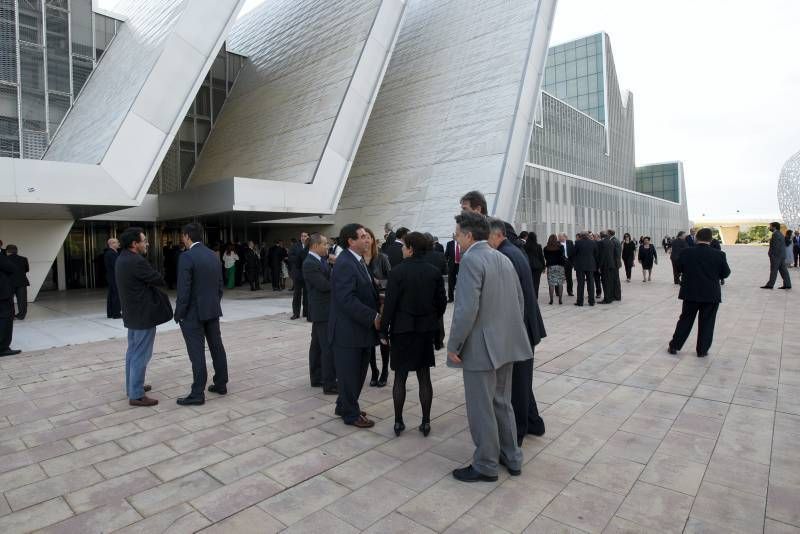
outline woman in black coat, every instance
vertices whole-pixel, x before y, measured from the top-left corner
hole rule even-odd
[[[542,246],[538,243],[536,233],[530,232],[527,237],[524,247],[528,257],[532,272],[535,295],[538,300],[540,281],[542,274],[545,269],[545,261]]]
[[[433,394],[429,368],[435,365],[434,346],[439,320],[444,314],[447,302],[443,279],[439,271],[423,258],[433,244],[420,232],[412,232],[404,236],[403,254],[404,260],[391,271],[386,292],[386,297],[381,318],[381,343],[385,344],[389,339],[391,344],[391,368],[395,371],[393,390],[395,417],[394,431],[397,436],[405,429],[402,413],[406,394],[406,382],[409,372],[415,371],[419,382],[419,394],[422,411],[422,422],[419,429],[426,437],[430,431],[430,414]]]
[[[626,275],[626,281],[630,283],[632,274],[632,269],[635,263],[636,251],[636,244],[632,239],[629,233],[625,233],[624,236],[622,246],[622,259],[625,267]]]
[[[649,237],[644,237],[642,246],[639,247],[638,259],[643,270],[643,282],[650,281],[653,267],[654,264],[657,264],[657,255],[655,247],[651,243]]]

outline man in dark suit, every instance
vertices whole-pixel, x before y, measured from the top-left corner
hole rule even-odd
[[[7,254],[0,254],[0,357],[19,354],[21,350],[14,350],[10,348],[13,332],[13,317],[14,313],[13,300],[14,293],[11,278],[16,273],[16,268],[12,262],[8,260]]]
[[[18,311],[14,318],[20,320],[24,320],[27,313],[27,288],[30,284],[26,274],[29,272],[29,263],[27,258],[18,254],[18,247],[10,243],[6,249],[7,258],[11,261],[15,268],[15,271],[10,280],[16,298]]]
[[[384,226],[384,241],[381,245],[380,249],[384,254],[387,253],[388,248],[391,244],[395,242],[396,238],[395,231],[394,233],[392,223],[388,222]]]
[[[306,242],[308,238],[308,233],[302,231],[299,242],[294,243],[289,251],[288,262],[290,276],[293,282],[292,320],[299,319],[301,312],[301,304],[302,306],[302,316],[307,316],[308,301],[303,278],[303,263],[308,253],[306,246]]]
[[[506,224],[501,219],[489,218],[490,225],[489,244],[508,258],[514,267],[522,289],[524,300],[523,320],[531,347],[535,351],[535,347],[546,334],[543,321],[534,290],[531,268],[525,253],[506,238]],[[526,434],[540,436],[545,433],[545,424],[538,411],[533,390],[533,359],[513,362],[511,402],[514,410],[517,432],[517,442],[520,447]]]
[[[442,276],[446,276],[448,271],[447,263],[444,252],[433,247],[423,256],[423,260],[435,267]],[[443,316],[439,317],[439,325],[436,332],[434,342],[434,346],[437,351],[444,347],[444,341],[445,333],[444,329]],[[435,237],[429,233],[425,233],[424,236],[433,244]]]
[[[695,246],[696,242],[696,238],[695,238],[697,230],[693,227],[694,228],[690,228],[690,232],[688,236],[685,238],[687,246],[691,247]]]
[[[679,231],[676,237],[672,242],[670,255],[673,271],[674,284],[680,284],[680,273],[678,267],[679,260],[682,253],[685,249],[690,248],[684,231]]]
[[[433,250],[437,251],[443,254],[445,252],[444,248],[439,241],[438,236],[434,236],[432,237],[433,241]]]
[[[560,233],[558,236],[559,242],[564,252],[564,256],[567,260],[564,265],[567,290],[567,294],[570,296],[574,296],[573,289],[573,279],[572,275],[573,271],[573,266],[569,258],[573,255],[575,246],[573,241],[568,239],[567,233]]]
[[[281,273],[282,269],[282,263],[287,256],[287,252],[283,246],[283,242],[279,240],[276,240],[273,246],[270,247],[268,253],[268,261],[270,269],[273,291],[281,291],[281,281],[282,277]]]
[[[181,238],[187,250],[179,258],[175,320],[180,326],[187,348],[192,367],[193,379],[190,395],[176,400],[178,405],[203,405],[205,400],[204,392],[207,380],[207,371],[205,355],[205,344],[207,339],[214,369],[213,384],[207,388],[209,392],[225,395],[227,391],[228,376],[226,352],[221,337],[219,319],[222,315],[221,300],[223,293],[223,280],[217,255],[202,243],[203,229],[199,223],[190,223],[183,226],[181,233]]]
[[[461,256],[459,247],[453,235],[453,239],[447,243],[445,250],[445,256],[447,263],[448,289],[448,302],[453,302],[454,298],[454,293],[457,280]]]
[[[369,235],[361,224],[351,223],[343,227],[340,233],[339,245],[344,249],[337,257],[331,278],[331,302],[328,329],[329,338],[333,351],[339,391],[336,414],[341,416],[345,424],[366,428],[374,426],[374,422],[366,418],[366,414],[360,410],[358,400],[366,375],[372,350],[378,342],[376,332],[380,327],[378,295],[363,256],[369,245]]]
[[[791,289],[792,286],[790,276],[786,264],[785,238],[781,232],[779,222],[772,222],[769,227],[772,234],[770,239],[768,253],[770,264],[770,276],[766,285],[760,287],[764,289],[773,289],[777,278],[778,273],[780,273],[783,285],[778,289]]]
[[[614,230],[608,228],[607,233],[609,240],[613,244],[614,265],[614,269],[611,274],[612,290],[611,298],[616,301],[621,301],[621,280],[619,270],[622,266],[622,261],[621,257],[622,251],[622,243],[616,238]]]
[[[573,255],[570,260],[574,267],[576,273],[577,283],[577,295],[576,306],[583,306],[584,300],[584,289],[587,285],[589,307],[595,305],[595,281],[594,274],[597,270],[597,263],[598,255],[596,242],[591,240],[586,232],[578,233],[578,239],[575,243],[573,251]]]
[[[395,240],[389,244],[385,252],[389,259],[390,264],[392,268],[400,264],[403,260],[403,251],[402,253],[403,244],[402,240],[409,231],[406,227],[399,227],[395,233]]]
[[[325,236],[315,233],[310,235],[307,242],[308,246],[308,254],[304,261],[302,268],[309,303],[308,316],[312,323],[311,340],[309,351],[309,364],[311,387],[322,387],[325,394],[338,394],[334,361],[328,336],[328,324],[330,312],[331,285],[330,281],[331,267],[328,261],[328,241]]]
[[[112,238],[107,241],[107,247],[103,253],[106,278],[108,284],[107,299],[107,317],[116,319],[121,318],[121,309],[118,289],[116,283],[115,268],[117,260],[119,256],[119,249],[120,245],[118,239]]]
[[[150,390],[150,386],[145,384],[146,368],[152,356],[153,348],[157,325],[163,322],[160,316],[162,302],[154,300],[154,288],[166,286],[161,276],[144,257],[149,248],[149,242],[141,227],[129,227],[120,236],[121,253],[115,265],[115,274],[120,299],[124,325],[128,330],[128,346],[126,354],[126,389],[130,406],[153,406],[158,404],[158,400],[147,397],[145,393]]]
[[[706,357],[712,343],[716,315],[721,299],[720,281],[728,277],[731,272],[724,252],[711,248],[712,231],[706,227],[696,233],[697,245],[682,252],[679,261],[679,269],[682,276],[679,298],[683,300],[682,311],[673,336],[668,347],[669,354],[676,354],[682,347],[690,333],[696,317],[699,313],[696,351],[698,357]]]
[[[613,281],[614,271],[616,270],[614,258],[614,247],[606,231],[600,232],[600,239],[597,243],[598,253],[598,270],[600,271],[603,290],[603,300],[598,303],[609,304],[614,302],[613,295],[614,286]]]

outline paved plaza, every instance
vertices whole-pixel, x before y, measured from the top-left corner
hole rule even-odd
[[[734,273],[724,288],[714,345],[707,359],[694,356],[694,334],[678,357],[665,351],[680,308],[668,261],[656,266],[653,283],[642,284],[639,271],[630,285],[623,282],[623,302],[615,305],[575,308],[573,299],[548,307],[545,286],[540,297],[549,335],[536,350],[535,392],[548,429],[543,438],[525,438],[523,475],[511,478],[503,471],[497,483],[459,484],[449,473],[469,461],[473,448],[467,427],[461,372],[446,367],[444,350],[437,354],[431,434],[425,439],[416,429],[419,419],[416,388],[408,394],[405,415],[408,430],[399,438],[394,437],[391,388],[364,388],[361,405],[378,424],[371,430],[355,430],[333,416],[334,398],[308,386],[309,323],[288,320],[288,313],[223,322],[231,379],[227,397],[209,394],[204,407],[177,407],[174,398],[187,394],[192,374],[181,335],[175,329],[159,333],[147,380],[160,404],[153,408],[130,408],[124,394],[124,340],[116,339],[29,352],[0,360],[0,533],[29,532],[212,533],[323,532],[327,533],[508,532],[800,532],[800,296],[797,291],[760,290],[768,275],[766,247],[730,247],[726,250]],[[266,298],[265,306],[282,305]]]

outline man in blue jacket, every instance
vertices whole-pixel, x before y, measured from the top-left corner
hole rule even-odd
[[[226,353],[221,336],[219,319],[222,315],[221,302],[223,291],[223,280],[218,255],[202,244],[203,229],[199,223],[190,223],[183,226],[180,237],[187,250],[180,255],[178,266],[177,299],[175,310],[175,321],[179,323],[187,347],[187,351],[192,365],[193,379],[190,395],[176,400],[178,405],[203,405],[205,400],[204,392],[207,380],[207,370],[205,356],[205,343],[207,339],[214,368],[213,384],[207,388],[209,392],[225,395],[227,391],[228,374]]]
[[[378,295],[363,256],[369,245],[369,236],[362,225],[353,223],[344,226],[340,232],[339,245],[345,249],[338,255],[331,277],[331,294],[328,336],[333,352],[338,384],[338,396],[336,414],[341,416],[345,424],[366,428],[374,426],[374,422],[366,418],[366,413],[360,410],[358,402],[369,364],[371,349],[378,343],[376,331],[380,328]]]

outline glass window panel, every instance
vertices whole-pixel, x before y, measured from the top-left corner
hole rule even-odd
[[[77,97],[87,80],[93,68],[93,64],[92,60],[80,57],[73,56],[73,93],[74,97]]]
[[[181,150],[180,153],[181,187],[185,185],[193,169],[195,161],[195,156],[193,151],[189,151]]]
[[[42,48],[22,45],[20,49],[21,77],[21,89],[22,99],[21,104],[23,129],[46,131],[45,117],[44,72],[44,54]]]
[[[52,8],[47,8],[47,62],[48,90],[70,93],[69,66],[68,20],[66,12]]]
[[[95,29],[95,58],[99,59],[107,48],[115,34],[115,22],[112,18],[97,14],[94,15]]]
[[[49,114],[49,133],[52,138],[64,118],[70,107],[70,97],[66,95],[50,93],[48,98]]]
[[[205,81],[204,83],[200,88],[196,96],[195,103],[195,115],[206,117],[211,117],[211,110],[210,89]]]
[[[564,65],[557,65],[556,68],[556,82],[561,82],[566,81],[567,77],[566,70],[566,66]]]
[[[94,57],[94,52],[92,42],[92,4],[91,0],[71,0],[71,30],[73,53],[88,57]]]
[[[578,87],[578,93],[582,95],[586,94],[589,92],[588,83],[588,78],[586,77],[581,77],[577,79]]]
[[[572,79],[577,77],[577,62],[575,61],[571,61],[566,64],[566,71],[567,79]]]
[[[588,74],[588,64],[586,58],[576,60],[576,76],[584,76]]]
[[[196,124],[196,128],[197,150],[198,154],[199,154],[211,130],[211,123],[209,120],[201,119],[197,119]]]
[[[573,97],[577,96],[578,92],[577,87],[577,80],[573,79],[567,81],[567,96],[569,97]]]
[[[18,2],[19,30],[19,37],[21,41],[37,44],[43,44],[43,32],[42,9],[41,0],[22,0]]]
[[[213,97],[212,101],[213,109],[213,113],[212,120],[216,122],[217,121],[223,105],[226,99],[226,94],[224,89],[218,89],[214,88],[213,91]]]
[[[17,79],[17,67],[15,18],[14,2],[4,1],[0,3],[0,81],[16,83]]]
[[[224,51],[216,57],[211,70],[212,87],[225,89],[226,77],[226,55]]]
[[[0,157],[7,157],[20,158],[19,130],[17,99],[17,88],[12,86],[0,85]]]
[[[583,40],[581,40],[576,48],[576,53],[575,57],[578,59],[585,58],[587,55],[587,49]]]
[[[27,159],[41,159],[47,146],[47,133],[43,131],[39,131],[23,130],[23,157]]]
[[[575,48],[573,47],[568,47],[565,51],[565,60],[566,62],[570,62],[575,60],[576,56]]]

